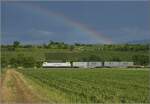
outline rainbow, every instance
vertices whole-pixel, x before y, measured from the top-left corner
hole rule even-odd
[[[112,44],[113,42],[111,38],[106,36],[103,34],[99,33],[85,25],[81,23],[73,21],[69,18],[64,15],[63,15],[59,13],[53,13],[53,12],[48,10],[48,9],[41,7],[38,5],[33,4],[31,5],[27,3],[29,5],[25,5],[25,7],[28,7],[35,10],[36,12],[52,17],[52,16],[59,19],[59,20],[63,22],[63,23],[75,28],[79,29],[79,30],[84,32],[88,34],[87,35],[91,37],[91,38],[95,38],[97,40],[101,43],[108,44]],[[23,5],[26,4],[25,2]]]

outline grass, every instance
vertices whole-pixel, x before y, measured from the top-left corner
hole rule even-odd
[[[78,70],[72,69],[69,70],[65,69],[56,69],[58,70],[52,69],[47,70],[41,69],[29,69],[17,70],[20,72],[24,74],[27,79],[29,79],[35,88],[42,92],[41,93],[41,94],[45,92],[47,96],[46,98],[50,101],[57,102],[80,103],[148,103],[149,101],[149,92],[150,88],[149,83],[149,70],[133,70],[113,69],[106,69],[100,68],[102,69],[82,69]]]

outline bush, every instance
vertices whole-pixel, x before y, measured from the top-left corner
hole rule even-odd
[[[88,56],[84,56],[80,59],[83,61],[102,61],[101,57],[100,57],[96,55],[92,55]]]
[[[122,60],[118,57],[111,57],[113,58],[109,61],[115,61],[120,62]]]
[[[8,66],[8,64],[9,64],[7,59],[3,57],[1,57],[1,67],[4,68]]]
[[[29,67],[34,67],[36,63],[35,59],[32,57],[26,57],[22,60],[23,66],[28,68]]]
[[[35,65],[36,64],[35,66],[38,68],[40,68],[42,65],[42,61],[36,61]]]
[[[102,61],[102,60],[99,56],[95,55],[91,55],[90,57],[89,55],[89,61]]]
[[[136,65],[148,65],[149,61],[149,56],[145,55],[134,55],[132,58],[132,59]]]
[[[20,67],[18,66],[27,67],[34,67],[36,64],[36,62],[34,58],[32,57],[27,57],[22,54],[20,54],[16,57],[14,57],[9,60],[9,64],[13,66],[11,67]]]
[[[12,58],[9,60],[9,64],[13,66],[11,67],[17,67],[18,66],[18,62],[16,58]]]

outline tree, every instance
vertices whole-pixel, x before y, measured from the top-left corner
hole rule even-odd
[[[34,46],[30,45],[24,45],[23,48],[32,48]]]
[[[36,59],[35,61],[34,57],[24,56],[24,54],[19,54],[15,57],[13,57],[9,60],[9,64],[13,67],[20,67],[18,66],[25,67],[34,67],[36,64]]]
[[[70,61],[71,67],[73,67],[73,61]]]
[[[41,46],[44,48],[48,48],[48,45],[44,44]]]
[[[89,57],[89,61],[101,61],[101,58],[99,56],[95,55],[90,55]]]
[[[42,61],[36,61],[35,65],[36,64],[35,66],[38,68],[40,68],[42,65]]]
[[[145,55],[134,55],[132,58],[132,59],[136,65],[148,65],[149,61],[149,56]]]
[[[20,43],[19,41],[14,41],[13,46],[15,48],[19,47]]]
[[[111,61],[115,61],[120,62],[122,60],[120,58],[115,56],[116,57],[112,57]]]
[[[80,59],[83,61],[102,61],[102,60],[99,56],[95,55],[91,55],[89,56],[85,56]]]
[[[32,57],[25,57],[23,61],[22,59],[23,63],[23,66],[28,68],[29,67],[34,67],[36,64],[36,62],[34,58]]]
[[[19,54],[15,57],[12,57],[9,62],[9,64],[13,67],[23,66],[24,65],[24,61],[25,57],[24,54]]]
[[[75,43],[75,46],[81,46],[81,44],[77,43]]]
[[[74,47],[72,44],[70,47],[70,51],[73,51]]]

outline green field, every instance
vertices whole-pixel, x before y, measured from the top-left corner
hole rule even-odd
[[[3,69],[0,77],[1,81],[0,85],[2,93],[2,103],[64,103],[112,103],[150,103],[150,95],[149,97],[150,89],[149,83],[150,73],[149,75],[150,70],[144,68],[140,68],[136,71],[135,68],[99,68],[93,69],[71,68],[64,68],[54,69],[56,68],[45,69],[41,68],[44,61],[65,61],[102,61],[133,61],[135,65],[140,65],[148,67],[149,61],[149,51],[147,46],[133,45],[110,45],[98,46],[94,45],[88,46],[84,45],[78,46],[74,46],[74,50],[66,49],[61,49],[57,48],[55,49],[48,47],[48,48],[33,46],[29,48],[24,48],[21,46],[16,47],[12,46],[3,46],[1,53],[1,65]]]
[[[27,69],[21,70],[18,69],[19,72],[23,73],[23,74],[35,91],[36,91],[40,94],[45,97],[45,101],[49,101],[63,103],[148,103],[149,101],[149,92],[150,88],[149,83],[149,70],[129,70],[131,69],[125,70],[121,69],[117,68],[119,69],[79,69],[81,70],[75,69],[66,70],[68,69],[46,69],[48,70],[42,69]]]

